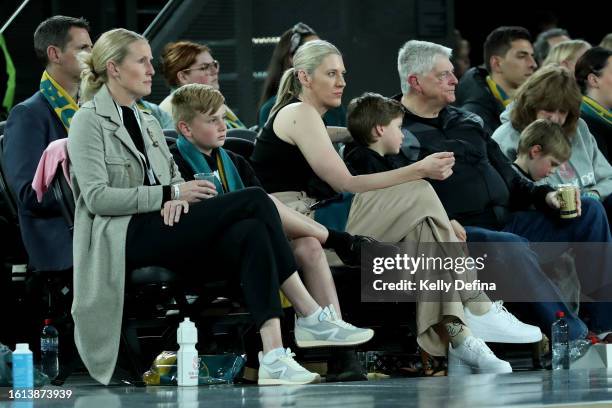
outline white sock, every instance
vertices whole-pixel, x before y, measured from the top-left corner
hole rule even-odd
[[[319,306],[313,313],[307,316],[302,317],[298,317],[298,321],[299,320],[301,324],[309,326],[316,325],[319,321],[319,317],[320,315],[323,311],[323,309]]]
[[[286,354],[285,353],[285,349],[283,347],[279,347],[271,350],[264,355],[262,359],[262,363],[270,364],[277,360],[277,356]]]

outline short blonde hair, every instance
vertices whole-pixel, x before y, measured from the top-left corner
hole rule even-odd
[[[525,128],[521,134],[517,151],[518,155],[528,154],[529,150],[534,146],[541,145],[543,155],[550,155],[561,162],[565,162],[570,158],[571,152],[571,146],[561,127],[557,124],[547,119],[537,119]]]
[[[108,77],[106,69],[106,63],[111,60],[120,65],[129,52],[128,48],[131,43],[138,41],[147,41],[142,35],[126,29],[118,28],[103,33],[93,46],[91,53],[83,53],[79,54],[79,58],[83,67],[81,74],[81,82],[80,97],[83,102],[90,100],[101,87],[108,82]]]
[[[200,113],[205,114],[211,114],[217,111],[220,107],[224,105],[225,100],[221,92],[208,85],[194,83],[184,85],[177,89],[172,95],[171,101],[172,105],[172,114],[174,122],[178,129],[178,125],[179,121],[183,121],[189,123],[193,120],[196,115]]]
[[[585,48],[591,48],[591,45],[587,42],[583,40],[569,40],[558,43],[554,46],[550,51],[546,58],[543,62],[542,67],[553,63],[560,64],[564,61],[571,60],[577,60],[577,55],[579,51]]]
[[[599,45],[601,47],[606,48],[610,50],[612,50],[612,33],[610,33],[605,36],[604,37]]]

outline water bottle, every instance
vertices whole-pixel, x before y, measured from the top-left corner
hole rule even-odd
[[[55,379],[59,373],[58,350],[58,330],[50,323],[52,323],[51,319],[45,319],[41,335],[41,369],[49,378],[51,380]]]
[[[595,344],[595,339],[591,340],[585,339],[577,339],[569,342],[569,346],[570,366],[576,361],[585,355],[593,344]]]
[[[557,320],[553,323],[551,328],[552,338],[552,370],[569,369],[569,345],[568,324],[564,317],[566,315],[561,310],[556,313]]]
[[[187,317],[179,325],[177,333],[177,341],[179,345],[179,349],[177,355],[177,381],[179,386],[198,386],[199,364],[199,360],[197,351],[195,345],[197,342],[197,330],[194,323]]]
[[[26,343],[18,343],[15,350],[12,355],[12,361],[13,389],[24,389],[33,388],[34,373],[33,366],[33,358],[32,353],[29,349],[29,345]]]

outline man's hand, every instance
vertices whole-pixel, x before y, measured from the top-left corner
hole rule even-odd
[[[439,152],[429,155],[420,161],[423,178],[428,178],[436,180],[444,180],[452,175],[452,168],[455,163],[454,153],[450,152]]]
[[[161,211],[161,216],[163,217],[165,225],[172,226],[179,221],[182,213],[188,213],[189,209],[189,203],[184,200],[171,200],[165,202],[163,207]]]

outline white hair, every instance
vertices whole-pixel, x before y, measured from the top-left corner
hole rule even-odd
[[[438,56],[446,57],[450,59],[452,52],[450,48],[437,44],[431,42],[415,40],[410,40],[403,45],[399,50],[397,63],[402,93],[406,94],[410,91],[410,86],[408,82],[408,76],[415,74],[424,74],[433,70]]]

